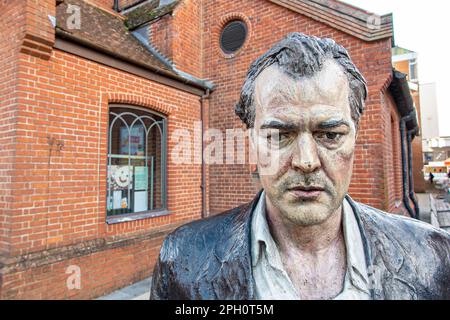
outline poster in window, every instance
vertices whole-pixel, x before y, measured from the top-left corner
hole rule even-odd
[[[148,188],[148,167],[144,166],[136,166],[134,169],[134,178],[135,190],[147,190]]]
[[[120,148],[121,154],[126,154],[138,156],[144,156],[145,131],[145,128],[141,125],[136,125],[130,130],[131,134],[129,137],[129,131],[127,127],[120,127]]]
[[[148,203],[147,198],[148,196],[147,191],[136,191],[134,194],[135,199],[134,200],[134,212],[138,212],[147,211],[148,209]]]
[[[113,191],[113,209],[120,209],[123,207],[121,206],[122,200],[122,191],[118,190],[114,190],[116,191]]]
[[[132,177],[133,167],[128,165],[122,166],[113,165],[108,167],[108,171],[109,183],[110,184],[109,188],[113,190],[125,190],[132,187]]]

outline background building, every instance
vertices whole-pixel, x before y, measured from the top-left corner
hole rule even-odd
[[[425,163],[428,164],[431,162],[441,162],[445,161],[450,158],[450,137],[436,137],[438,138],[433,138],[425,140],[424,143],[425,148],[424,151],[425,159]]]
[[[299,31],[312,35],[332,38],[345,46],[370,85],[367,107],[360,124],[350,195],[356,200],[396,213],[414,216],[418,208],[414,201],[408,161],[412,152],[410,147],[418,128],[416,112],[404,73],[393,72],[391,56],[393,22],[391,15],[377,16],[339,1],[311,0],[280,1],[276,0],[235,1],[183,0],[175,1],[49,0],[2,1],[0,17],[5,27],[0,30],[0,95],[0,177],[0,299],[93,298],[149,276],[157,257],[162,239],[167,233],[183,223],[214,214],[249,201],[258,189],[257,178],[247,160],[238,164],[205,163],[201,156],[202,131],[212,128],[224,133],[229,129],[244,129],[243,125],[233,113],[249,63],[290,32]],[[175,161],[172,156],[182,140],[200,134],[200,143],[187,139],[186,145],[192,147],[184,162]]]
[[[421,119],[422,127],[421,125],[422,139],[425,140],[435,138],[440,136],[439,129],[439,124],[438,111],[436,89],[436,83],[420,83],[420,105],[424,106],[421,110]],[[424,148],[425,151],[425,145]]]
[[[439,116],[436,94],[436,83],[428,83],[426,84],[421,84],[421,104],[428,106],[423,112],[423,135],[422,140],[424,156],[424,163],[429,165],[429,162],[436,162],[443,161],[450,158],[450,137],[442,136],[440,135]]]

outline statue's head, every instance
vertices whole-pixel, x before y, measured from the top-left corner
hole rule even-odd
[[[256,154],[259,175],[267,196],[267,205],[280,212],[283,218],[302,225],[320,224],[339,208],[348,190],[352,173],[354,150],[359,120],[364,108],[364,102],[367,96],[367,83],[351,60],[346,50],[331,39],[322,39],[298,33],[291,33],[252,63],[243,86],[240,99],[235,109],[236,113],[248,127],[252,129],[251,141]]]

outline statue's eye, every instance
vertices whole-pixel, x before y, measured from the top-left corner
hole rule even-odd
[[[344,133],[334,132],[320,132],[316,134],[316,139],[321,143],[326,146],[335,147],[339,145],[342,141],[341,137],[342,138],[345,134]]]
[[[328,139],[333,140],[337,139],[340,135],[341,134],[333,132],[330,132],[326,133],[327,140]]]
[[[280,146],[282,146],[289,142],[292,136],[292,133],[288,132],[275,132],[268,134],[267,137],[266,137],[269,144],[276,144]]]

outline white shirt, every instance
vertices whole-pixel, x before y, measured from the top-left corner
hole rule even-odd
[[[301,300],[301,293],[297,292],[283,266],[278,248],[270,232],[266,218],[265,197],[265,192],[263,191],[253,214],[251,225],[251,245],[252,267],[253,276],[255,281],[255,298],[261,300]],[[347,200],[344,198],[343,207],[343,226],[347,257],[347,269],[342,292],[333,300],[365,300],[370,299],[369,284],[363,244],[358,225],[352,209]]]

